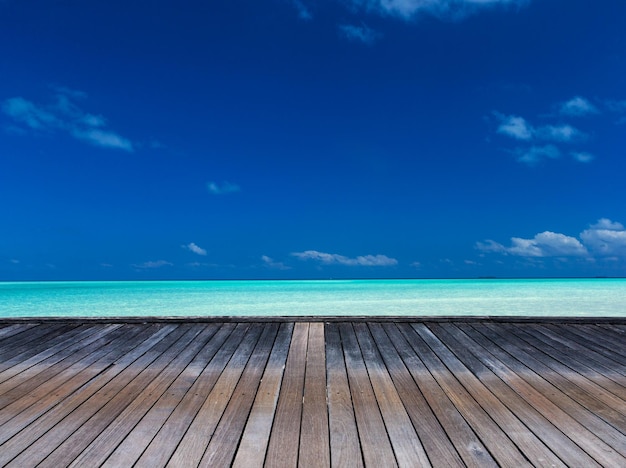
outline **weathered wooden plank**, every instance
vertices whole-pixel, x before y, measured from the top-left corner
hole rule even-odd
[[[309,323],[304,322],[295,324],[286,364],[272,429],[266,455],[266,466],[272,466],[293,467],[297,466],[301,425],[302,405],[308,339]]]
[[[525,458],[536,465],[562,466],[562,462],[554,454],[537,436],[527,429],[517,416],[506,407],[459,359],[425,324],[414,324],[413,327],[420,336],[437,355],[458,380],[464,388],[471,396],[499,427],[508,438],[522,453]],[[515,454],[506,454],[510,456]]]
[[[105,462],[109,466],[123,467],[131,466],[135,463],[183,398],[209,363],[218,352],[235,327],[235,324],[214,324],[220,328],[211,338],[201,351],[196,355],[190,364],[186,366],[166,391],[124,438],[110,455],[98,450],[96,455],[90,453],[90,447],[74,460],[70,466],[81,467],[90,464],[99,465]]]
[[[142,418],[171,386],[185,371],[190,363],[197,359],[217,330],[219,325],[211,324],[206,325],[198,324],[193,328],[196,334],[191,336],[192,340],[189,344],[179,342],[184,348],[157,377],[149,381],[135,398],[121,392],[114,398],[123,398],[129,402],[122,412],[114,419],[99,429],[92,423],[91,432],[98,434],[90,444],[75,442],[78,447],[87,445],[72,462],[70,466],[82,466],[91,465],[98,466],[104,462],[134,428]],[[67,460],[56,459],[59,464],[67,464]],[[75,438],[76,432],[71,437]]]
[[[302,423],[300,437],[300,446],[298,464],[303,467],[316,467],[325,468],[330,466],[330,452],[328,410],[326,395],[326,369],[324,324],[320,322],[310,323],[307,352],[302,415]]]
[[[479,332],[489,332],[483,324],[479,325],[473,324],[472,328],[458,325],[467,335],[486,348],[497,358],[502,362],[506,362],[507,370],[503,373],[499,367],[490,367],[491,370],[495,373],[532,405],[537,408],[567,435],[600,464],[606,466],[614,466],[615,460],[621,460],[621,455],[567,412],[568,402],[574,402],[548,383],[533,371],[520,363],[512,356],[501,349]],[[487,361],[483,361],[488,367],[492,364]],[[566,408],[561,408],[564,400]]]
[[[251,410],[241,438],[239,447],[233,462],[233,468],[259,468],[263,466],[279,395],[293,330],[293,323],[282,323],[267,363]]]
[[[497,461],[503,466],[529,466],[529,462],[508,435],[524,437],[527,431],[523,427],[497,400],[464,366],[458,364],[447,348],[422,324],[413,324],[413,335],[402,325],[401,329],[407,333],[407,340],[412,344],[437,381]],[[510,434],[508,430],[517,431]],[[497,424],[492,417],[497,418]]]
[[[370,323],[369,327],[385,365],[397,389],[399,395],[421,442],[424,446],[429,459],[438,466],[459,467],[464,465],[459,455],[419,389],[388,336],[383,329],[381,323]]]
[[[90,410],[90,404],[84,402],[93,397],[101,402],[105,402],[116,393],[148,364],[158,358],[161,352],[169,347],[171,343],[176,340],[183,331],[180,326],[165,326],[143,342],[132,352],[125,355],[87,384],[80,391],[63,400],[63,404],[56,406],[0,446],[0,465],[11,461],[12,466],[34,466],[59,445],[65,438],[67,432],[72,433],[71,427],[57,424],[79,407]],[[75,413],[80,417],[80,411]],[[129,366],[132,362],[136,366]]]
[[[169,461],[169,466],[198,466],[199,463],[219,421],[223,414],[228,403],[254,349],[262,332],[262,324],[253,324],[242,340],[238,348],[225,368],[176,449]]]
[[[223,414],[207,446],[199,466],[204,467],[231,466],[237,447],[258,389],[262,375],[278,331],[278,324],[274,323],[265,324],[263,332],[250,358]]]
[[[198,412],[210,393],[234,353],[241,343],[247,331],[251,324],[245,323],[239,323],[235,328],[215,355],[183,397],[141,455],[134,466],[150,468],[164,466],[166,465],[195,418]],[[112,467],[117,466],[114,462],[115,459],[113,455],[104,465]]]
[[[17,335],[26,331],[36,326],[36,323],[19,323],[17,324],[7,324],[3,326],[0,330],[0,349],[2,349],[6,344],[10,344],[10,342],[15,340],[16,336]]]
[[[607,377],[615,382],[623,388],[626,386],[626,367],[623,362],[626,360],[612,354],[602,346],[598,346],[596,343],[585,340],[577,335],[569,332],[570,327],[562,327],[558,328],[533,326],[528,331],[533,337],[542,341],[548,346],[552,348],[557,349],[568,356],[570,360],[574,359],[586,366],[603,373]],[[626,339],[625,342],[622,346],[626,346]],[[603,352],[597,352],[598,349]]]
[[[383,327],[393,343],[398,353],[405,364],[413,379],[444,429],[447,435],[465,464],[469,467],[479,468],[484,467],[497,467],[498,465],[489,452],[454,404],[441,387],[429,369],[420,358],[417,352],[407,340],[407,336],[411,339],[411,331],[406,328],[402,334],[396,324],[385,324]],[[436,364],[435,360],[430,360],[430,367]]]
[[[58,374],[42,385],[0,410],[0,425],[5,425],[0,433],[0,444],[4,442],[40,416],[58,404],[93,378],[102,372],[114,361],[132,350],[136,345],[151,336],[158,327],[154,325],[149,327],[127,326],[120,328],[120,335],[106,346],[95,350],[78,362]],[[5,423],[10,420],[10,425]]]
[[[600,400],[598,392],[593,394],[583,390],[562,375],[555,371],[556,364],[549,366],[544,362],[550,359],[543,353],[537,351],[528,353],[516,345],[518,341],[515,336],[504,335],[499,329],[486,325],[484,329],[490,331],[489,338],[511,355],[515,356],[513,363],[519,362],[524,367],[519,367],[523,373],[526,369],[531,369],[533,374],[542,378],[532,380],[532,385],[543,393],[549,392],[548,397],[552,396],[552,400],[591,431],[595,433],[603,433],[605,441],[622,455],[626,455],[626,418],[611,407]],[[623,401],[615,398],[615,405],[624,405]],[[577,379],[581,384],[583,379]],[[573,377],[577,374],[570,372]]]
[[[561,460],[568,466],[599,466],[594,460],[568,437],[564,434],[546,417],[541,412],[541,407],[537,408],[526,401],[485,365],[481,360],[490,362],[490,367],[498,367],[507,372],[505,365],[492,358],[486,349],[477,343],[453,324],[442,324],[438,325],[430,324],[429,326],[436,334],[481,381],[488,388],[533,432],[560,458],[556,461],[551,459],[541,460],[544,464],[561,465]]]
[[[331,467],[339,467],[352,466],[356,468],[363,466],[363,461],[348,380],[342,345],[337,324],[327,323],[325,327],[326,351],[327,386],[329,423],[331,463]]]
[[[184,325],[185,332],[181,337],[130,381],[115,395],[106,399],[103,405],[93,413],[99,401],[90,401],[89,412],[81,407],[81,418],[87,417],[71,435],[65,437],[61,444],[40,463],[40,467],[50,467],[67,466],[99,435],[110,426],[123,433],[125,424],[128,418],[134,419],[134,412],[141,413],[143,404],[151,405],[156,398],[154,394],[160,395],[180,372],[180,366],[184,366],[191,361],[203,343],[196,343],[195,339],[202,330],[203,325]],[[62,423],[64,428],[68,426],[67,417]],[[128,408],[130,412],[124,412]]]
[[[63,343],[53,347],[47,352],[40,353],[35,357],[29,359],[4,371],[0,377],[0,395],[2,395],[2,403],[0,407],[13,401],[12,396],[20,397],[43,383],[48,381],[60,372],[69,367],[89,353],[100,344],[104,344],[108,339],[107,335],[117,329],[120,325],[108,325],[104,327],[92,327],[84,329],[81,333],[70,336]]]
[[[591,344],[602,347],[618,356],[622,359],[626,359],[626,347],[622,336],[616,336],[612,333],[599,329],[588,324],[580,324],[576,326],[568,327],[562,327],[557,324],[552,324],[548,323],[544,328],[548,328],[557,332],[565,331],[570,336],[576,336],[575,341],[579,343]]]
[[[399,466],[420,466],[427,467],[431,466],[428,457],[404,407],[402,401],[373,341],[366,323],[355,323],[354,328],[361,351],[380,410]]]
[[[351,323],[341,323],[339,326],[341,338],[343,343],[344,355],[357,425],[365,466],[398,466],[394,453],[368,373],[359,346],[353,327]]]
[[[613,410],[621,412],[626,417],[626,388],[597,371],[601,366],[596,364],[593,368],[589,363],[581,362],[579,351],[562,352],[559,348],[554,348],[545,341],[540,339],[541,333],[530,334],[524,329],[506,327],[505,330],[517,338],[514,343],[518,347],[536,358],[582,389],[607,405]],[[622,431],[626,433],[626,425]],[[541,348],[541,352],[536,351]]]
[[[73,325],[43,325],[35,329],[32,335],[27,334],[12,346],[7,346],[2,349],[2,354],[0,354],[0,373],[17,364],[24,362],[40,353],[47,353],[49,348],[53,347],[64,340],[69,335],[81,332],[83,327],[75,324]]]

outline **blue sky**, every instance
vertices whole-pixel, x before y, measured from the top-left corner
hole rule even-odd
[[[626,86],[626,2],[619,0],[374,0],[86,1],[1,0],[0,9],[0,280],[113,279],[551,276],[626,276]]]

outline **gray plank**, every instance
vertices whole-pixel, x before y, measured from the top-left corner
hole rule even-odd
[[[233,464],[234,468],[259,468],[263,466],[279,395],[289,348],[294,327],[293,323],[282,323],[263,374],[256,396],[241,438],[240,443]]]

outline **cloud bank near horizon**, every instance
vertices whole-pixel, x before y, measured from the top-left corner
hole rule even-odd
[[[622,224],[606,218],[600,218],[596,223],[591,225],[576,237],[549,231],[542,232],[529,239],[517,237],[512,237],[510,246],[506,246],[491,239],[476,243],[475,247],[482,252],[525,257],[580,257],[594,260],[602,258],[611,260],[626,258],[626,230]]]
[[[316,251],[314,249],[301,252],[295,252],[290,255],[301,260],[311,260],[324,265],[337,265],[352,266],[383,267],[394,266],[398,264],[398,262],[395,258],[391,258],[385,255],[371,255],[359,256],[352,258],[338,254],[334,254]]]

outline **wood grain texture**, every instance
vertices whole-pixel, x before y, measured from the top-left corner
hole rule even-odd
[[[0,323],[0,466],[135,466],[139,467],[230,466],[242,467],[281,466],[433,466],[437,467],[552,466],[626,466],[626,325],[622,322],[548,321],[422,320],[316,320],[225,321],[85,322]]]

